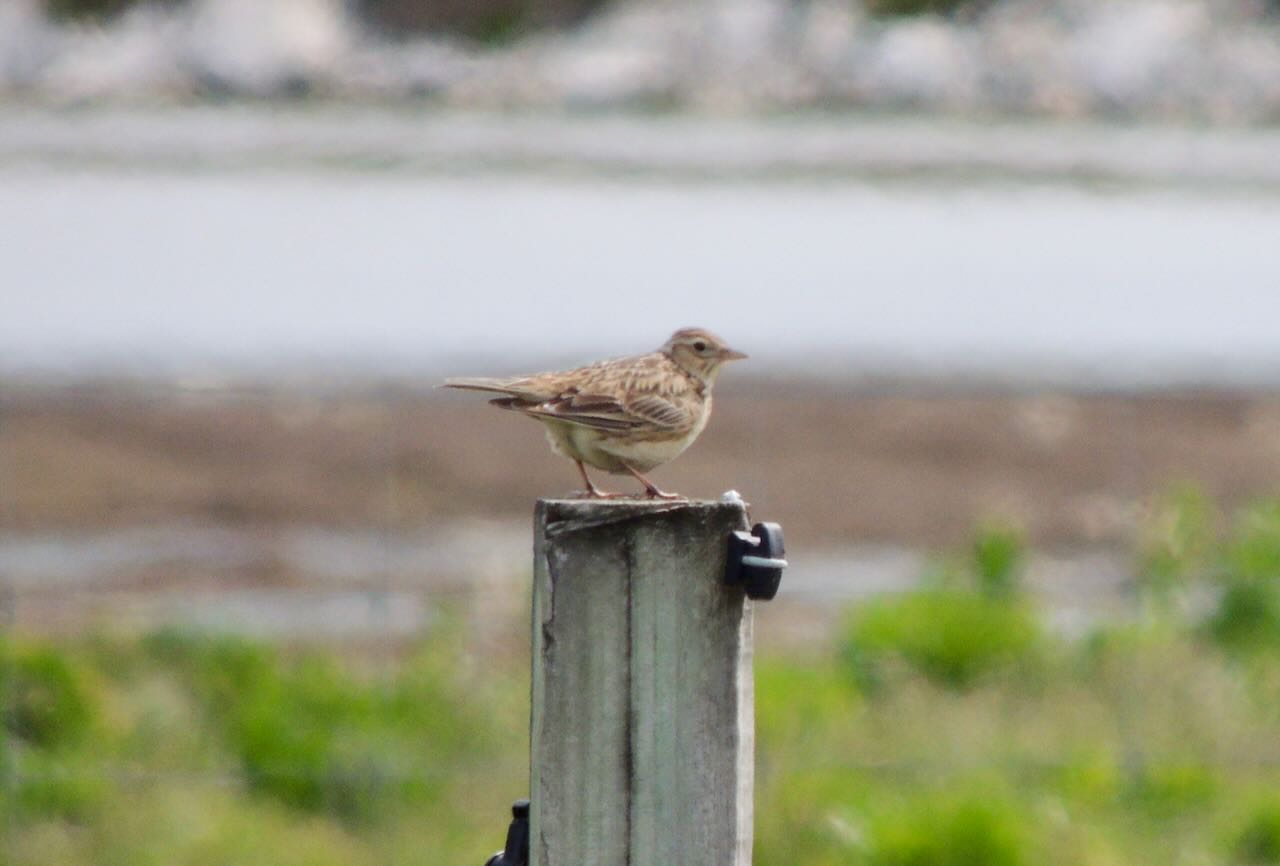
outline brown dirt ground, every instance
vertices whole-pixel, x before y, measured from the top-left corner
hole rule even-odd
[[[795,540],[816,543],[882,541],[918,547],[957,544],[982,519],[1012,519],[1037,543],[1053,545],[1129,545],[1149,497],[1176,482],[1194,482],[1228,508],[1280,489],[1280,395],[1200,391],[1134,394],[1019,393],[795,383],[737,382],[722,386],[709,430],[684,457],[653,474],[659,484],[688,494],[711,497],[732,486],[754,504],[756,517],[780,521]],[[389,525],[407,529],[442,518],[526,516],[538,495],[562,495],[577,482],[571,464],[551,455],[536,424],[489,408],[479,395],[373,387],[323,396],[292,390],[198,390],[120,383],[47,388],[11,386],[5,390],[0,431],[0,496],[10,530],[82,529],[175,519],[237,524]],[[614,489],[631,489],[628,479],[608,478]]]

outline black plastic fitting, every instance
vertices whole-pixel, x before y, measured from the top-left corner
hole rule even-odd
[[[487,860],[485,866],[527,866],[529,859],[529,844],[530,830],[529,825],[530,803],[527,799],[516,800],[512,807],[513,819],[509,827],[504,850],[497,852]]]
[[[783,571],[787,567],[782,529],[778,524],[764,522],[755,524],[750,532],[740,530],[732,532],[728,541],[728,554],[726,559],[725,582],[730,585],[741,585],[747,596],[754,600],[771,600],[777,595]]]

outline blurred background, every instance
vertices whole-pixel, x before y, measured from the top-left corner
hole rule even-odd
[[[503,842],[510,801],[527,794],[528,618],[532,502],[574,489],[573,465],[551,455],[537,426],[435,386],[444,375],[518,373],[653,349],[680,325],[708,326],[752,358],[724,373],[708,432],[655,482],[697,497],[734,489],[787,530],[791,565],[778,600],[757,609],[757,866],[1280,863],[1280,6],[1264,0],[7,0],[0,4],[0,863],[40,864],[479,864]]]

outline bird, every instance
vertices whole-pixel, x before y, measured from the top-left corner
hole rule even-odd
[[[489,403],[542,421],[553,452],[574,461],[585,486],[584,496],[594,499],[628,498],[626,494],[605,492],[596,487],[586,470],[586,465],[617,475],[631,475],[642,484],[649,499],[684,499],[678,494],[662,491],[642,474],[671,461],[687,449],[705,428],[712,410],[712,389],[723,364],[749,357],[704,328],[679,328],[657,351],[601,361],[575,369],[504,378],[458,377],[446,379],[443,387],[500,394]]]

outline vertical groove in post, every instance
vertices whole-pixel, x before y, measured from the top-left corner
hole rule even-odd
[[[624,693],[627,697],[629,714],[634,717],[634,702],[632,698],[635,677],[634,640],[634,620],[636,576],[635,545],[631,536],[624,536],[623,543],[625,567],[626,613],[626,626],[625,645],[627,649],[626,683]],[[623,795],[626,839],[626,853],[625,866],[632,866],[634,852],[633,833],[635,806],[635,788],[631,781],[636,777],[635,726],[628,721],[625,725],[625,760],[627,788]]]
[[[738,769],[736,798],[737,826],[737,846],[734,863],[750,866],[753,846],[755,745],[754,683],[753,668],[754,644],[754,608],[751,600],[744,600],[745,609],[740,623],[739,654],[735,680],[739,710],[737,736],[740,759]]]
[[[746,524],[741,506],[718,503],[554,502],[539,503],[535,552],[531,734],[532,866],[749,866],[751,845],[752,699],[750,660],[750,611],[740,591],[721,583],[727,533]]]

